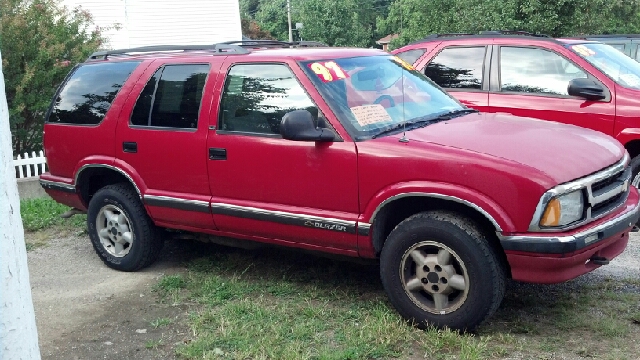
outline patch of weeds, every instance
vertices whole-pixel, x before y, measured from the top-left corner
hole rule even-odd
[[[162,327],[167,326],[172,323],[172,320],[168,318],[159,318],[150,322],[151,326],[152,326],[156,329],[160,327]]]
[[[64,219],[59,216],[71,208],[56,202],[52,199],[48,198],[40,198],[21,200],[20,205],[20,210],[24,228],[27,231],[32,232],[56,226],[63,226],[70,229],[82,230],[86,228],[86,215],[76,215],[69,219]]]
[[[154,340],[152,339],[153,340],[148,340],[145,344],[145,348],[152,350],[152,349],[154,350],[163,345],[163,340],[161,339]]]
[[[185,288],[186,282],[182,275],[166,275],[162,277],[156,285],[156,289],[166,292],[173,290],[177,290]]]

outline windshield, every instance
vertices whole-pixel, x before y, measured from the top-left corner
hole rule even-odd
[[[355,136],[355,140],[369,139],[380,133],[418,119],[427,119],[465,108],[436,85],[405,62],[395,56],[373,56],[302,62],[302,66],[345,127]]]
[[[570,45],[567,47],[604,73],[621,86],[640,90],[640,64],[612,46],[600,43],[587,43],[576,45]]]

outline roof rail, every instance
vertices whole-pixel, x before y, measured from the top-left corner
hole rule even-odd
[[[242,40],[238,41],[232,41],[224,42],[223,44],[235,45],[239,46],[250,47],[326,47],[327,45],[323,43],[315,41],[296,41],[290,42],[275,40]]]
[[[224,53],[232,52],[240,54],[245,54],[250,52],[246,49],[232,44],[220,43],[218,44],[192,45],[159,45],[125,49],[121,49],[95,52],[88,57],[87,61],[98,60],[106,60],[109,56],[116,55],[121,55],[135,53],[171,52],[172,51],[211,51],[215,53],[226,54]]]
[[[448,37],[463,36],[467,36],[474,35],[476,34],[468,33],[443,33],[439,34],[431,34],[424,38],[425,39],[431,39],[443,37]]]
[[[527,36],[540,37],[551,38],[551,36],[544,34],[526,32],[526,31],[504,30],[493,30],[491,31],[482,31],[478,34],[483,35],[518,35]]]
[[[579,39],[600,38],[640,38],[640,34],[602,34],[600,35],[580,35],[571,37],[567,37],[570,38]]]

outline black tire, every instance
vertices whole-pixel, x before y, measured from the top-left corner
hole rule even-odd
[[[504,296],[506,276],[506,271],[498,256],[482,233],[471,221],[455,213],[447,212],[424,212],[412,216],[399,223],[388,237],[383,247],[380,262],[381,280],[391,303],[406,320],[423,329],[432,326],[463,331],[473,331],[476,327],[497,310]],[[434,265],[433,256],[440,262],[439,250],[444,250],[443,259],[447,259],[446,253],[450,254],[448,262],[444,261],[439,265]],[[418,266],[414,256],[420,259],[429,259],[425,266]],[[439,307],[435,296],[442,299]],[[458,291],[454,286],[466,288]],[[406,290],[407,287],[414,287],[413,291]],[[419,250],[416,256],[413,250]],[[464,282],[460,283],[460,276]],[[429,293],[435,291],[435,295]]]
[[[89,204],[87,215],[87,223],[90,239],[97,254],[107,266],[120,271],[135,271],[150,265],[157,259],[164,243],[163,238],[149,217],[137,194],[129,184],[116,184],[106,186],[95,193]],[[109,227],[108,220],[104,218],[107,214],[122,214],[127,217],[118,219],[125,219],[130,234],[125,234],[131,241],[123,246],[121,251],[117,254],[113,242],[101,239],[97,225],[99,216],[103,226],[113,229],[114,233],[107,231],[108,234],[115,236],[119,228],[115,226]]]

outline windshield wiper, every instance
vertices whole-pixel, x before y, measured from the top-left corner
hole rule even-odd
[[[371,136],[371,139],[374,139],[383,135],[387,135],[398,131],[401,130],[406,127],[407,123],[405,122],[406,123],[401,123],[381,131],[378,133]]]
[[[467,114],[473,113],[477,113],[479,110],[472,109],[466,108],[468,109],[460,109],[451,111],[435,116],[426,116],[413,119],[396,125],[386,129],[372,136],[371,138],[374,139],[383,135],[387,135],[391,133],[397,132],[399,130],[410,130],[423,127],[441,121],[447,120]]]

